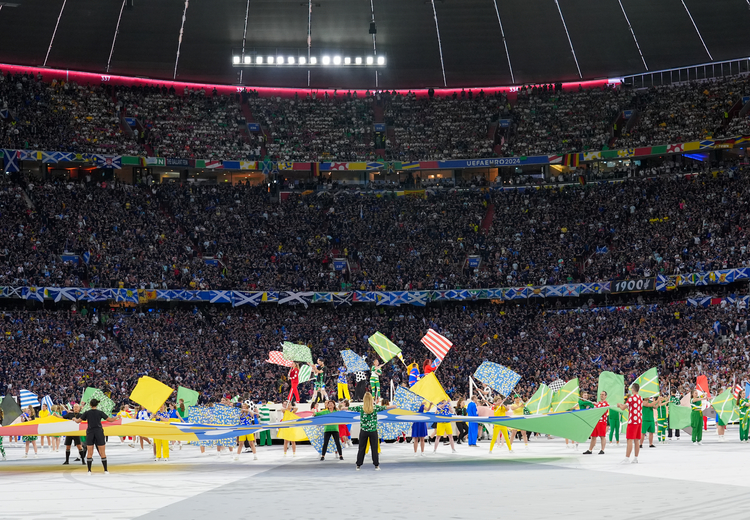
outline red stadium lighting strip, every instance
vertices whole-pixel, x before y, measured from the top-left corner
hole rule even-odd
[[[291,98],[296,94],[303,96],[314,91],[321,95],[327,92],[332,95],[335,89],[317,89],[282,87],[266,87],[188,82],[114,75],[59,69],[8,64],[0,64],[0,72],[15,74],[30,74],[35,76],[40,73],[44,81],[50,82],[54,79],[61,81],[74,81],[82,85],[106,83],[123,86],[163,86],[167,88],[174,87],[180,96],[184,88],[212,90],[216,88],[217,92],[223,95],[233,94],[246,90],[256,90],[261,95]],[[497,92],[512,94],[520,90],[519,86],[466,86],[457,88],[440,88],[434,89],[435,94],[444,96],[456,93],[460,94],[462,89],[478,91],[482,88],[486,95],[493,95]],[[583,88],[599,88],[608,84],[616,84],[621,82],[620,78],[611,80],[605,79],[574,82],[567,82],[562,84],[564,90],[577,90],[579,86]],[[388,89],[403,94],[411,92],[420,97],[428,96],[429,89]],[[351,92],[357,92],[358,96],[364,95],[369,89],[351,89]]]

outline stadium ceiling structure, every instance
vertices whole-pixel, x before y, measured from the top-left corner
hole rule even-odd
[[[23,0],[0,3],[0,62],[163,79],[257,86],[367,88],[396,88],[492,86],[614,77],[750,56],[750,0]],[[243,45],[247,53],[291,52],[314,53],[368,52],[387,57],[387,65],[376,71],[367,67],[234,67],[231,58]]]

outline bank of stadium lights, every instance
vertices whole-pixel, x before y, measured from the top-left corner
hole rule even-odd
[[[337,54],[324,54],[320,56],[301,56],[279,55],[246,55],[244,56],[235,54],[232,58],[232,64],[236,67],[243,67],[266,66],[289,67],[301,66],[310,67],[382,67],[386,65],[386,57],[382,55],[376,56],[349,56]]]

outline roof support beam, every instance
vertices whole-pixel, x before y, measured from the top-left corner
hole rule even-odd
[[[447,87],[447,83],[445,71],[441,40],[437,15],[435,5],[435,0],[431,0],[436,28],[437,37],[439,48],[440,57],[442,73],[443,78],[444,82],[444,86]]]
[[[509,67],[512,83],[515,84],[514,74],[513,71],[507,43],[502,23],[497,3],[497,0],[493,0],[495,9],[497,16],[500,29],[507,59]]]
[[[62,4],[60,12],[58,16],[51,40],[44,61],[43,66],[46,66],[53,44],[59,24],[62,15],[66,4],[67,0],[63,0],[63,4]]]
[[[576,66],[579,76],[582,80],[582,74],[572,42],[564,17],[562,13],[560,5],[558,0],[554,0],[561,18],[570,47]]]

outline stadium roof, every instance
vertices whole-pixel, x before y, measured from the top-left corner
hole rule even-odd
[[[378,52],[387,56],[387,65],[379,74],[379,88],[443,87],[443,68],[448,86],[484,86],[615,77],[655,70],[750,56],[750,2],[741,0],[434,0],[440,43],[431,0],[373,0]],[[132,0],[14,0],[17,6],[0,6],[0,62],[54,67],[105,73],[117,74],[173,79],[181,27],[183,31],[176,80],[238,84],[238,71],[231,64],[232,50],[241,48],[247,8],[247,49],[306,49],[308,32],[308,0],[211,0],[134,0],[132,8],[120,9]],[[373,40],[368,31],[372,14],[370,0],[312,0],[311,43],[314,51],[372,50]],[[311,70],[310,87],[375,88],[375,73],[372,69],[320,68]],[[244,68],[242,83],[255,86],[308,87],[307,68]],[[119,32],[112,46],[119,19]]]

